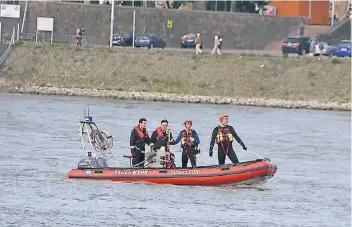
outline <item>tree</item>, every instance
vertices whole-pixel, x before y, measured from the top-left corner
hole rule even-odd
[[[255,9],[258,7],[258,9],[263,7],[269,3],[271,1],[238,1],[232,0],[231,3],[231,12],[241,12],[252,13],[256,13],[260,10]]]

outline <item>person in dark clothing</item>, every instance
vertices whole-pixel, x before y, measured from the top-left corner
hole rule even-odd
[[[145,144],[150,145],[150,138],[146,129],[147,121],[145,118],[143,118],[139,120],[139,125],[135,126],[131,132],[130,141],[131,154],[133,159],[132,160],[132,164],[135,165],[144,161],[145,159]],[[137,165],[140,167],[144,167],[144,163]]]
[[[304,36],[305,28],[303,23],[302,22],[299,28],[299,36],[303,37]]]
[[[212,137],[210,143],[209,156],[212,157],[214,144],[216,142],[218,145],[218,157],[219,165],[225,164],[226,155],[227,156],[228,156],[230,160],[231,160],[233,164],[239,163],[238,159],[235,152],[234,152],[232,144],[234,140],[234,139],[242,146],[244,150],[247,150],[247,148],[240,138],[237,134],[233,127],[228,125],[228,122],[229,116],[225,114],[221,114],[219,119],[220,123],[213,131],[212,133]]]
[[[167,162],[163,162],[163,168],[176,168],[176,166],[174,162],[174,155],[170,150],[170,146],[174,140],[171,132],[169,128],[168,127],[168,121],[166,120],[162,120],[161,122],[161,126],[160,126],[152,133],[151,140],[151,145],[150,145],[154,151],[156,151],[157,154],[155,158],[158,163],[160,160],[164,160]],[[155,166],[150,165],[153,167]]]
[[[86,27],[82,26],[80,32],[81,32],[81,36],[85,36],[85,28]]]
[[[196,166],[196,154],[198,154],[199,153],[198,146],[200,142],[197,132],[195,130],[191,129],[192,125],[192,120],[190,119],[185,119],[184,123],[185,127],[185,129],[181,131],[176,139],[172,144],[173,146],[181,141],[182,155],[182,168],[187,168],[188,159],[190,159],[192,167],[193,168],[197,167]]]
[[[158,149],[163,146],[165,146],[167,150],[168,149],[168,145],[170,145],[173,141],[174,140],[172,134],[169,129],[168,126],[168,121],[166,120],[162,120],[161,122],[161,126],[160,126],[152,133],[151,138],[151,146],[152,146],[154,150]]]

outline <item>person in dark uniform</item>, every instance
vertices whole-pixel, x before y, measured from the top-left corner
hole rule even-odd
[[[228,156],[230,160],[231,160],[233,164],[239,163],[237,156],[233,148],[232,144],[234,140],[234,139],[242,146],[244,150],[247,150],[247,148],[238,135],[233,127],[228,125],[228,122],[229,116],[225,114],[221,114],[219,118],[220,124],[213,130],[211,139],[210,143],[209,156],[212,157],[214,144],[216,142],[218,145],[218,157],[219,165],[225,164],[226,155],[227,156]]]
[[[134,127],[132,131],[131,130],[130,142],[131,154],[133,159],[132,160],[132,164],[135,165],[144,161],[145,159],[145,144],[150,145],[150,138],[147,131],[146,127],[147,125],[147,121],[145,118],[141,118],[138,125]],[[144,163],[138,165],[138,167],[144,167]]]
[[[172,144],[173,146],[181,141],[182,155],[182,168],[187,168],[187,165],[189,158],[193,169],[194,168],[196,167],[196,155],[199,153],[198,146],[200,143],[199,137],[196,131],[192,129],[191,130],[192,124],[192,120],[190,119],[185,119],[184,123],[185,127],[185,129],[181,131],[176,139]]]
[[[152,133],[151,138],[151,146],[152,146],[154,150],[158,149],[163,146],[165,146],[167,150],[168,149],[168,145],[170,145],[173,141],[174,140],[171,132],[169,131],[168,126],[168,122],[166,119],[161,121],[161,126],[160,126]]]

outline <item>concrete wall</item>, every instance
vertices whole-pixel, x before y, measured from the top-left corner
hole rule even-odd
[[[201,33],[203,42],[205,48],[211,48],[213,44],[213,38],[216,33],[220,33],[224,38],[223,48],[248,49],[263,49],[266,45],[274,40],[282,40],[293,29],[298,29],[300,22],[307,22],[305,18],[281,17],[274,17],[240,13],[218,13],[202,11],[175,10],[169,9],[143,8],[121,7],[116,6],[115,11],[115,28],[119,31],[132,31],[133,10],[136,10],[136,32],[141,34],[146,24],[147,32],[152,32],[159,33],[166,43],[167,47],[179,47],[182,33],[197,31]],[[31,2],[30,0],[24,32],[29,40],[35,38],[36,22],[37,17],[54,17],[54,40],[61,41],[66,39],[70,42],[74,42],[72,37],[77,27],[85,26],[87,35],[94,38],[90,41],[99,44],[108,44],[110,29],[110,6],[106,5],[93,5],[70,3],[46,2]],[[167,28],[167,21],[172,19],[173,23],[173,28]]]

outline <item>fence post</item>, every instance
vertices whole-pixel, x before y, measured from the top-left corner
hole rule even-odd
[[[13,29],[11,41],[14,46],[15,42],[15,38],[13,37],[15,37],[15,33],[16,29],[14,26]]]
[[[134,9],[133,14],[133,34],[132,47],[135,47],[135,22],[136,16],[136,12]]]
[[[20,25],[18,22],[17,27],[17,39],[15,40],[19,41],[20,29]]]

